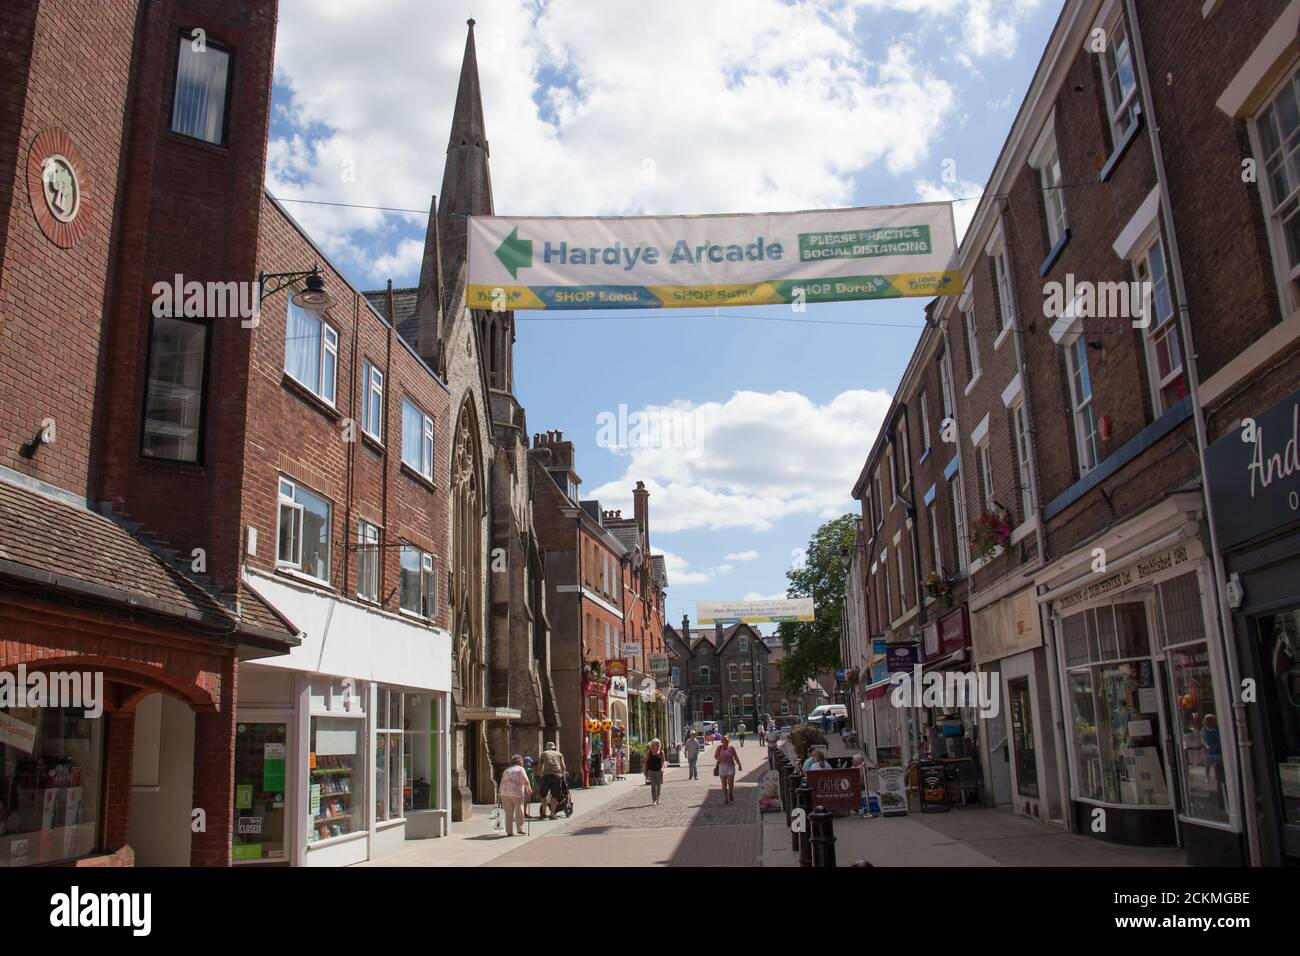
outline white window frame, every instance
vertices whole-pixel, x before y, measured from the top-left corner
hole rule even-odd
[[[1106,43],[1100,57],[1103,86],[1112,138],[1113,148],[1118,149],[1130,134],[1140,113],[1139,91],[1130,32],[1124,19],[1122,6],[1116,5],[1115,13],[1101,28],[1105,30]],[[1120,64],[1114,53],[1118,47],[1117,38],[1122,38],[1132,80],[1132,88],[1117,101],[1117,93],[1112,88],[1112,79],[1117,79]]]
[[[905,416],[900,416],[895,434],[894,453],[901,456],[903,480],[900,488],[907,488],[910,492],[912,478],[910,467],[910,445]]]
[[[875,526],[878,531],[883,524],[885,508],[884,503],[884,499],[881,491],[880,474],[878,467],[872,479],[875,492],[875,497],[878,507]]]
[[[287,340],[285,352],[285,371],[290,377],[330,406],[335,406],[338,386],[338,332],[326,319],[322,312],[314,310],[304,309],[290,302],[288,308],[292,310],[296,309],[310,320],[320,324],[320,353],[317,358],[317,381],[313,383],[304,382],[297,377],[289,367],[290,348]],[[329,395],[324,392],[325,371],[327,359],[332,366],[333,372],[329,377],[332,387]],[[292,324],[286,321],[286,336]]]
[[[434,439],[433,420],[421,407],[409,398],[403,396],[402,462],[431,481],[434,477],[433,461],[434,447]],[[418,464],[412,462],[408,457],[408,450],[406,446],[406,418],[408,408],[421,416],[421,446],[418,452]]]
[[[1034,500],[1032,491],[1029,454],[1029,442],[1027,416],[1023,399],[1011,404],[1013,435],[1021,490],[1022,522],[1027,520],[1034,514]]]
[[[944,414],[945,419],[954,418],[954,395],[952,389],[952,380],[949,365],[949,357],[946,351],[939,361],[939,365],[941,380],[941,386]]]
[[[739,681],[739,670],[738,665],[734,662],[732,662],[727,665],[727,671],[728,681],[731,683],[735,683]]]
[[[892,578],[891,563],[886,550],[883,561],[883,569],[886,618],[886,622],[892,622],[894,618],[892,606]]]
[[[935,500],[926,506],[928,520],[930,525],[931,535],[933,570],[939,574],[943,563],[939,530],[937,516],[938,509]]]
[[[890,473],[891,495],[891,509],[893,504],[897,502],[899,495],[899,486],[894,456],[895,452],[895,447],[891,444],[888,455],[887,455]]]
[[[709,665],[700,665],[698,673],[698,677],[700,684],[705,685],[712,683],[711,679],[711,669]],[[712,700],[712,697],[706,697],[705,700]]]
[[[383,373],[365,358],[362,370],[362,428],[365,433],[382,443],[383,437]]]
[[[980,378],[981,370],[977,333],[975,309],[972,305],[963,311],[963,320],[968,346],[971,376],[967,386],[968,390]]]
[[[1300,102],[1300,61],[1295,61],[1285,72],[1284,77],[1270,92],[1259,109],[1250,119],[1248,126],[1253,155],[1260,158],[1258,180],[1278,291],[1283,315],[1288,315],[1300,305],[1300,238],[1296,244],[1294,266],[1287,247],[1285,222],[1300,215],[1300,154],[1300,127],[1293,131],[1289,141],[1281,141],[1277,153],[1265,155],[1262,128],[1283,95],[1289,92]],[[1290,191],[1284,196],[1277,196],[1269,168],[1274,156],[1280,156],[1282,170],[1297,169]],[[1281,211],[1288,207],[1293,210],[1289,217]]]
[[[363,519],[358,524],[357,596],[368,601],[377,601],[381,584],[381,567],[382,563],[381,532],[377,526]],[[373,580],[366,581],[366,576]],[[372,585],[368,590],[367,584]]]
[[[962,476],[960,470],[947,482],[954,522],[957,548],[957,559],[960,571],[965,571],[970,564],[969,553],[969,546]]]
[[[749,653],[749,640],[747,636],[739,636],[739,651],[743,653]]]
[[[413,544],[406,542],[401,545],[402,558],[409,552],[413,552],[419,556],[420,566],[420,611],[408,609],[402,602],[399,583],[399,609],[406,615],[426,620],[430,620],[436,617],[438,595],[436,567],[433,555]]]
[[[729,700],[731,717],[736,717],[740,716],[740,700],[739,695],[731,695]]]
[[[985,509],[990,510],[994,507],[995,491],[990,442],[986,434],[983,440],[976,445],[976,452],[979,464],[981,495]]]
[[[1151,295],[1144,294],[1141,305],[1143,318],[1147,323],[1142,332],[1154,413],[1158,417],[1174,404],[1165,401],[1162,392],[1182,376],[1186,385],[1187,372],[1185,354],[1181,337],[1166,245],[1161,231],[1157,228],[1132,257],[1131,263],[1136,279],[1141,283],[1152,283]],[[1162,378],[1158,371],[1157,352],[1160,343],[1171,336],[1178,355],[1178,365]],[[1157,282],[1150,277],[1155,274],[1151,264],[1158,262],[1163,273]],[[1163,297],[1166,305],[1160,305]],[[1158,249],[1158,260],[1154,257]]]
[[[1088,368],[1086,351],[1088,347],[1083,336],[1077,336],[1067,347],[1068,388],[1071,400],[1074,433],[1081,478],[1098,465],[1101,459],[1090,372]],[[1086,376],[1088,383],[1088,395],[1081,399],[1077,385]],[[1087,434],[1085,426],[1085,416],[1091,424],[1091,435]]]
[[[921,421],[921,429],[923,441],[923,446],[922,455],[929,454],[931,444],[927,396],[926,391],[923,387],[919,394],[919,413]]]
[[[328,586],[332,566],[330,550],[331,545],[332,503],[326,498],[302,486],[295,480],[280,475],[278,486],[278,496],[276,542],[276,566],[292,571],[297,574]],[[319,577],[303,568],[303,531],[305,523],[305,506],[296,500],[296,492],[300,488],[324,502],[327,534],[325,557],[325,577]],[[286,510],[293,514],[294,529],[293,552],[291,558],[282,558],[280,551],[280,531]]]
[[[1054,249],[1064,237],[1069,224],[1067,208],[1064,196],[1059,152],[1054,136],[1040,162],[1034,165],[1039,174],[1040,188],[1043,194],[1044,210],[1049,238],[1049,246]]]
[[[201,47],[196,50],[195,43],[200,31],[194,30],[180,32],[176,52],[176,68],[172,86],[172,101],[169,130],[177,135],[223,148],[227,145],[229,113],[232,97],[231,81],[232,77],[233,50],[205,39]],[[225,58],[224,66],[221,70],[220,98],[218,102],[211,84],[204,89],[200,129],[194,132],[178,127],[185,122],[178,114],[186,105],[198,106],[182,102],[180,86],[187,60],[195,56],[209,57],[215,54]]]

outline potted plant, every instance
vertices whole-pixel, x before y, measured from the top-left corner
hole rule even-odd
[[[930,598],[941,599],[950,604],[952,596],[952,586],[951,581],[936,571],[931,571],[923,581],[924,590]]]
[[[983,510],[972,526],[969,536],[972,549],[980,559],[987,560],[995,555],[1010,542],[1012,527],[1010,513],[1004,510],[999,513]]]

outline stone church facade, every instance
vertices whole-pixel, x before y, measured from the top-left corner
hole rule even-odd
[[[439,199],[432,200],[418,287],[367,292],[367,297],[445,380],[450,391],[451,463],[450,476],[451,513],[448,569],[453,655],[452,820],[468,819],[474,803],[495,803],[495,783],[513,753],[538,754],[558,730],[559,720],[550,673],[549,628],[545,611],[543,563],[533,524],[525,411],[513,392],[514,313],[469,310],[464,303],[468,216],[494,214],[486,135],[473,32],[474,20],[470,20]]]

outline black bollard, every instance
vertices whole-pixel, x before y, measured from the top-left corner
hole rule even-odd
[[[819,805],[810,816],[809,829],[812,847],[812,866],[833,868],[837,865],[834,845],[836,841],[833,832],[833,814]]]
[[[789,769],[785,765],[781,765],[778,770],[779,793],[781,802],[781,808],[786,817],[788,826],[790,808],[788,790]]]
[[[796,770],[788,774],[787,790],[790,808],[786,818],[788,826],[793,818],[794,812],[797,807],[797,792],[802,782],[802,777]],[[792,843],[791,847],[792,851],[797,852],[800,846],[800,835],[791,829]]]
[[[812,867],[812,847],[810,837],[812,806],[812,789],[801,776],[801,783],[797,791],[797,806],[803,810],[805,829],[799,844],[799,867]]]

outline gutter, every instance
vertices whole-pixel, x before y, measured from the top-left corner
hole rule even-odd
[[[1235,690],[1242,686],[1230,613],[1224,596],[1225,568],[1219,545],[1207,471],[1207,438],[1204,414],[1199,395],[1200,383],[1180,253],[1177,240],[1164,159],[1139,22],[1134,0],[1123,0],[1132,36],[1138,84],[1151,121],[1147,125],[1161,201],[1162,224],[1169,248],[1170,265],[1177,297],[1180,333],[1183,337],[1185,368],[1193,412],[1206,521],[1209,535],[1215,602],[1220,618],[1221,637],[1228,674],[1228,692],[1232,700],[1235,733],[1241,758],[1237,762],[1242,805],[1241,810],[1251,866],[1261,866],[1260,837],[1256,809],[1257,797],[1254,776],[1253,746],[1250,737],[1244,702]]]

